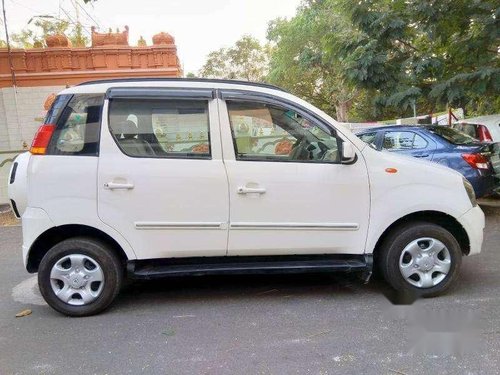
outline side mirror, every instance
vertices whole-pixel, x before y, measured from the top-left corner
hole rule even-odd
[[[352,164],[356,159],[356,153],[353,145],[348,141],[344,141],[343,143],[342,141],[342,154],[341,163],[344,164]]]

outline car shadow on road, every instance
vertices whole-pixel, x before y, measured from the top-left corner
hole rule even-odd
[[[225,301],[247,301],[252,303],[262,301],[289,299],[311,300],[318,299],[334,299],[338,302],[354,302],[360,299],[385,300],[390,304],[397,305],[410,305],[417,299],[413,296],[396,294],[380,277],[372,277],[369,283],[365,284],[356,273],[337,273],[331,274],[321,273],[319,274],[244,275],[176,277],[147,281],[138,281],[130,282],[123,288],[114,305],[120,309],[127,309],[145,306],[153,302],[156,306],[173,303],[177,304],[198,302],[203,303]],[[481,290],[481,282],[477,280],[475,273],[466,268],[459,279],[458,285],[442,296],[446,299],[449,297],[458,298]]]
[[[356,299],[360,296],[374,298],[385,295],[389,291],[389,287],[384,283],[378,280],[372,280],[367,285],[355,274],[340,274],[255,275],[178,277],[149,281],[135,281],[124,287],[117,300],[115,306],[122,308],[132,308],[149,302],[153,299],[155,304],[179,303],[184,301],[190,303],[194,300],[215,302],[221,300],[239,301],[244,300],[252,301],[265,299],[284,298],[306,299],[315,298],[333,298],[343,300]]]

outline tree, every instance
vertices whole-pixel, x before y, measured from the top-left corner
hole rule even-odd
[[[42,46],[42,41],[40,37],[36,35],[33,31],[28,29],[24,29],[17,33],[13,33],[11,36],[13,47],[22,48],[32,48],[38,45]]]
[[[89,42],[89,38],[85,35],[83,27],[80,23],[76,23],[78,24],[75,24],[71,32],[69,33],[68,38],[71,42],[73,47],[85,47]]]
[[[291,20],[277,19],[271,22],[268,31],[268,37],[272,46],[268,79],[272,83],[276,84],[305,99],[341,121],[349,121],[349,115],[354,113],[357,107],[356,100],[361,94],[360,90],[345,78],[342,61],[330,58],[325,53],[325,44],[324,35],[330,32],[332,25],[344,24],[345,20],[337,12],[332,12],[325,2],[310,1],[303,4]]]
[[[327,53],[332,60],[341,59],[344,63],[346,78],[354,85],[372,91],[378,108],[391,107],[407,111],[416,103],[428,113],[449,106],[477,109],[487,101],[498,107],[490,109],[499,112],[497,96],[500,92],[500,65],[498,48],[500,8],[495,0],[462,1],[456,0],[427,1],[387,0],[366,0],[355,2],[344,0],[324,0],[331,6],[347,17],[350,28],[333,27],[325,37]],[[320,6],[318,1],[313,7]]]
[[[142,35],[141,35],[137,43],[137,46],[142,47],[146,47],[147,45],[147,43],[145,39],[144,39]]]
[[[35,29],[24,29],[17,33],[13,33],[12,36],[13,46],[20,48],[34,48],[46,47],[45,39],[48,35],[61,34],[65,34],[71,42],[74,47],[83,47],[90,41],[84,34],[82,25],[78,23],[73,25],[68,20],[36,19],[34,23]]]
[[[199,76],[207,78],[236,79],[241,79],[249,81],[263,81],[267,72],[268,58],[268,47],[261,45],[258,40],[250,36],[244,36],[236,42],[235,45],[228,48],[222,48],[216,51],[210,52],[205,63],[199,72]]]

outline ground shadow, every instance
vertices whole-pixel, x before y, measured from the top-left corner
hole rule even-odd
[[[265,275],[243,275],[176,277],[150,281],[137,281],[129,283],[124,287],[115,305],[124,308],[136,307],[153,299],[156,304],[198,300],[205,302],[215,302],[221,300],[239,300],[244,299],[252,301],[270,298],[286,297],[291,298],[330,297],[334,296],[338,299],[348,299],[386,294],[389,287],[379,280],[373,280],[368,284],[364,284],[357,274],[323,274]]]

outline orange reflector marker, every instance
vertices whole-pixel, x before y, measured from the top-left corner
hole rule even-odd
[[[395,168],[387,168],[384,170],[388,173],[393,174],[398,172],[399,171]]]
[[[30,150],[31,153],[35,155],[41,155],[45,154],[50,141],[52,136],[55,129],[55,125],[49,124],[43,124],[38,130],[33,140]]]

